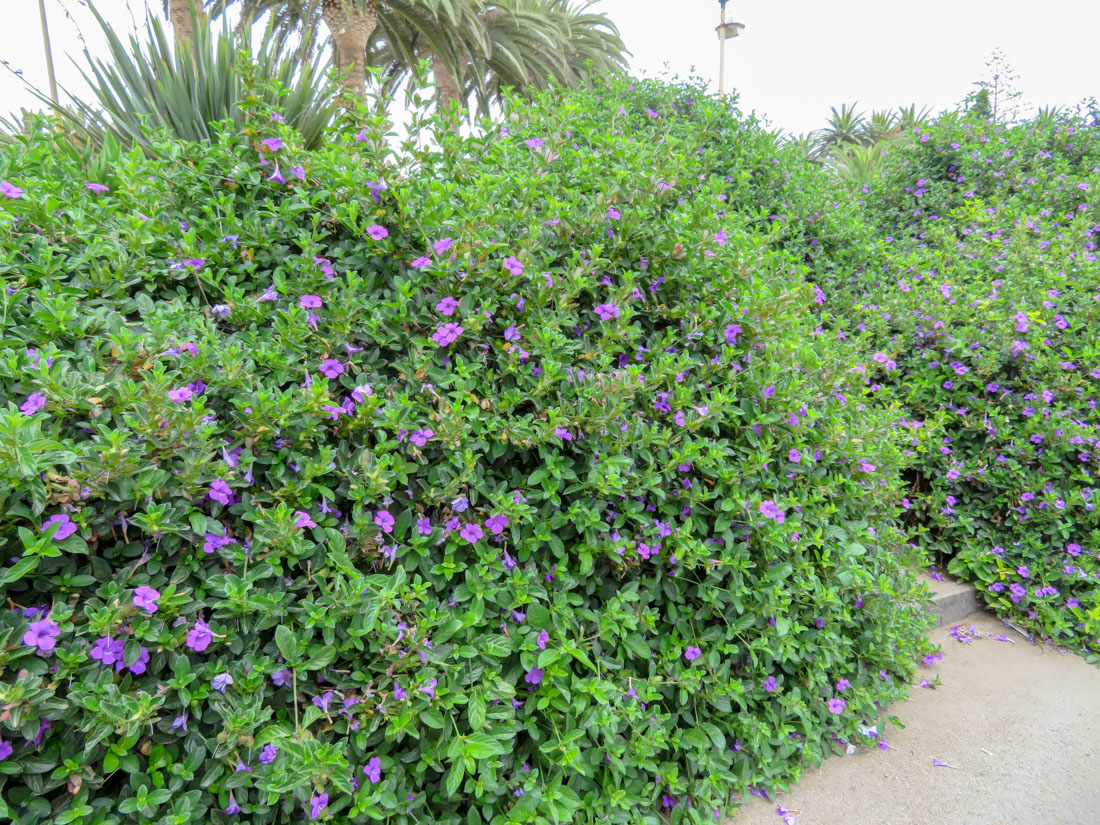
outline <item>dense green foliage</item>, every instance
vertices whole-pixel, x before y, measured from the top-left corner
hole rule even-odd
[[[975,582],[992,609],[1044,638],[1083,649],[1092,661],[1100,661],[1100,485],[1096,482],[1100,464],[1100,267],[1096,245],[1100,234],[1100,130],[1094,121],[1047,115],[1010,128],[970,116],[949,116],[921,131],[910,147],[890,156],[883,178],[861,190],[874,238],[862,237],[863,261],[840,267],[817,266],[826,294],[829,321],[856,338],[866,353],[862,369],[874,392],[902,404],[914,425],[931,425],[936,435],[916,447],[907,500],[914,539],[952,572]]]
[[[904,694],[926,645],[921,593],[907,570],[912,552],[896,522],[902,456],[894,412],[871,405],[852,348],[814,330],[817,291],[801,277],[826,253],[842,256],[819,222],[823,178],[759,127],[692,88],[619,80],[591,92],[554,93],[508,110],[506,126],[465,140],[440,126],[435,149],[410,140],[400,155],[386,149],[384,121],[342,122],[315,152],[263,109],[210,144],[157,143],[170,168],[135,150],[90,175],[47,127],[0,147],[0,269],[7,285],[0,322],[0,488],[4,610],[0,615],[0,806],[18,823],[157,822],[606,822],[713,821],[753,785],[781,785],[846,741],[869,742],[858,730]]]

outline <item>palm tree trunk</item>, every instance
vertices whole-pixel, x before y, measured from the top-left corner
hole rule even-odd
[[[194,24],[205,25],[206,17],[203,7],[202,0],[169,0],[169,16],[177,41],[189,40],[194,41]],[[194,12],[194,17],[192,17],[192,8]]]
[[[365,51],[370,38],[376,28],[380,1],[378,0],[322,0],[322,17],[332,34],[335,42],[338,65],[345,77],[344,84],[345,88],[361,99],[365,96]]]
[[[431,53],[432,69],[435,87],[435,98],[438,109],[445,111],[449,110],[452,101],[457,102],[462,105],[462,96],[458,82],[445,63],[433,49]]]

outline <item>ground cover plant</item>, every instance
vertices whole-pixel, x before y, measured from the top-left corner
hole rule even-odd
[[[1096,245],[1100,234],[1100,130],[1091,118],[1046,115],[1012,127],[957,113],[919,131],[911,146],[886,159],[884,178],[857,191],[877,236],[858,267],[817,270],[829,299],[825,315],[867,352],[860,369],[881,399],[902,404],[922,442],[914,447],[906,506],[914,540],[949,571],[975,583],[990,608],[1039,637],[1080,649],[1092,661],[1100,661],[1100,486],[1096,480],[1100,465],[1100,267]]]
[[[895,412],[871,405],[852,349],[814,331],[819,291],[801,277],[816,247],[806,171],[758,126],[692,87],[614,80],[589,92],[554,93],[508,107],[505,123],[463,140],[445,125],[390,152],[384,119],[357,112],[311,152],[277,111],[252,111],[243,134],[230,127],[213,143],[156,142],[169,167],[136,151],[87,167],[46,123],[0,148],[1,347],[0,535],[8,551],[0,572],[0,806],[16,823],[197,822],[714,822],[753,786],[779,786],[848,741],[904,692],[926,647],[921,593],[906,569],[913,556],[896,522],[901,452]]]

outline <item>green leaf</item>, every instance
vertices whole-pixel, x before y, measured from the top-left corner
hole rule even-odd
[[[289,665],[293,667],[297,664],[298,656],[298,644],[294,634],[286,625],[280,625],[276,628],[275,635],[275,641],[278,649],[284,660]]]
[[[445,779],[445,784],[446,792],[448,797],[454,797],[456,794],[464,776],[464,766],[463,759],[455,759],[447,773]]]
[[[482,759],[505,753],[506,749],[499,740],[486,733],[475,733],[465,738],[463,745],[463,752],[475,759]]]

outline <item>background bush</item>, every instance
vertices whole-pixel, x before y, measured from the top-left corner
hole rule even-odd
[[[867,246],[861,266],[819,272],[830,298],[826,314],[867,352],[861,368],[876,395],[902,404],[922,439],[914,444],[906,505],[915,541],[952,572],[975,582],[987,603],[1000,614],[1044,638],[1078,647],[1094,662],[1100,645],[1100,520],[1098,514],[1100,338],[1100,267],[1097,262],[1100,210],[1095,200],[1100,183],[1100,131],[1094,122],[1046,116],[1011,127],[952,114],[920,133],[910,148],[888,157],[884,179],[860,192],[879,240]]]
[[[897,414],[869,403],[852,349],[815,330],[818,292],[802,278],[813,260],[813,205],[823,185],[758,127],[690,87],[624,81],[511,106],[506,126],[463,141],[444,128],[388,152],[383,121],[343,122],[315,152],[264,110],[244,123],[250,149],[228,124],[215,144],[156,143],[169,166],[123,152],[93,180],[47,127],[3,146],[0,156],[3,295],[0,443],[4,611],[0,616],[0,785],[5,813],[19,823],[294,821],[603,822],[713,821],[751,786],[781,784],[843,743],[904,692],[925,643],[920,591],[906,570],[911,553],[895,522],[899,465]]]

